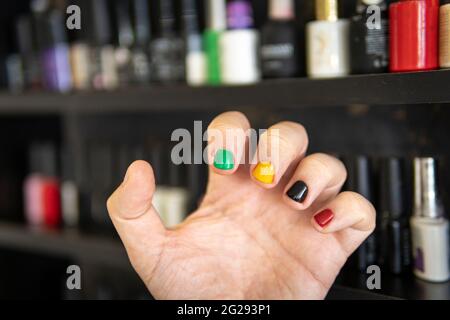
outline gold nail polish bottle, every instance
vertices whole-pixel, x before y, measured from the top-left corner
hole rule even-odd
[[[446,1],[440,8],[440,50],[439,54],[440,66],[442,68],[450,68],[450,1]]]

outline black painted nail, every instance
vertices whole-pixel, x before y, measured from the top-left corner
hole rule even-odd
[[[308,192],[308,188],[306,184],[302,181],[297,181],[287,192],[287,196],[293,200],[293,201],[301,203],[306,199]]]

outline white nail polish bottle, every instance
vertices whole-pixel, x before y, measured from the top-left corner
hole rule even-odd
[[[202,37],[200,33],[198,20],[197,9],[195,0],[183,0],[183,12],[182,16],[184,33],[185,37],[186,53],[185,61],[186,67],[186,80],[189,85],[196,86],[202,85],[206,83],[206,60],[203,48]]]
[[[220,41],[221,65],[221,73],[223,83],[232,85],[256,83],[260,80],[259,60],[258,56],[259,38],[259,34],[257,30],[253,29],[253,14],[251,4],[246,0],[232,0],[227,5],[227,20],[228,30],[222,34]]]
[[[449,225],[448,221],[444,216],[443,209],[439,197],[437,181],[437,167],[436,160],[432,158],[415,158],[414,163],[414,214],[411,220],[412,247],[414,262],[414,274],[421,279],[433,282],[446,282],[449,278]]]
[[[307,72],[309,77],[314,78],[330,78],[348,75],[350,73],[349,54],[349,33],[350,25],[348,20],[338,18],[338,0],[316,0],[316,21],[309,22],[306,27],[307,49]]]

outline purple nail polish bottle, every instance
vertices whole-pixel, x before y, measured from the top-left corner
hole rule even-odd
[[[67,40],[66,29],[62,13],[57,10],[53,9],[43,14],[40,18],[40,25],[42,29],[38,32],[44,33],[40,35],[41,43],[41,52],[40,57],[43,76],[43,81],[46,88],[53,91],[66,92],[72,88],[72,80],[70,63],[69,48]]]

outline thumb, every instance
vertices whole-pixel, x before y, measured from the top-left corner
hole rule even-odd
[[[139,274],[147,279],[155,269],[162,251],[166,230],[157,212],[152,205],[152,199],[155,188],[155,181],[153,171],[150,165],[144,161],[135,161],[128,169],[124,181],[109,198],[107,202],[108,211],[114,225],[126,249],[131,262],[134,267]],[[140,272],[145,270],[146,274]]]

